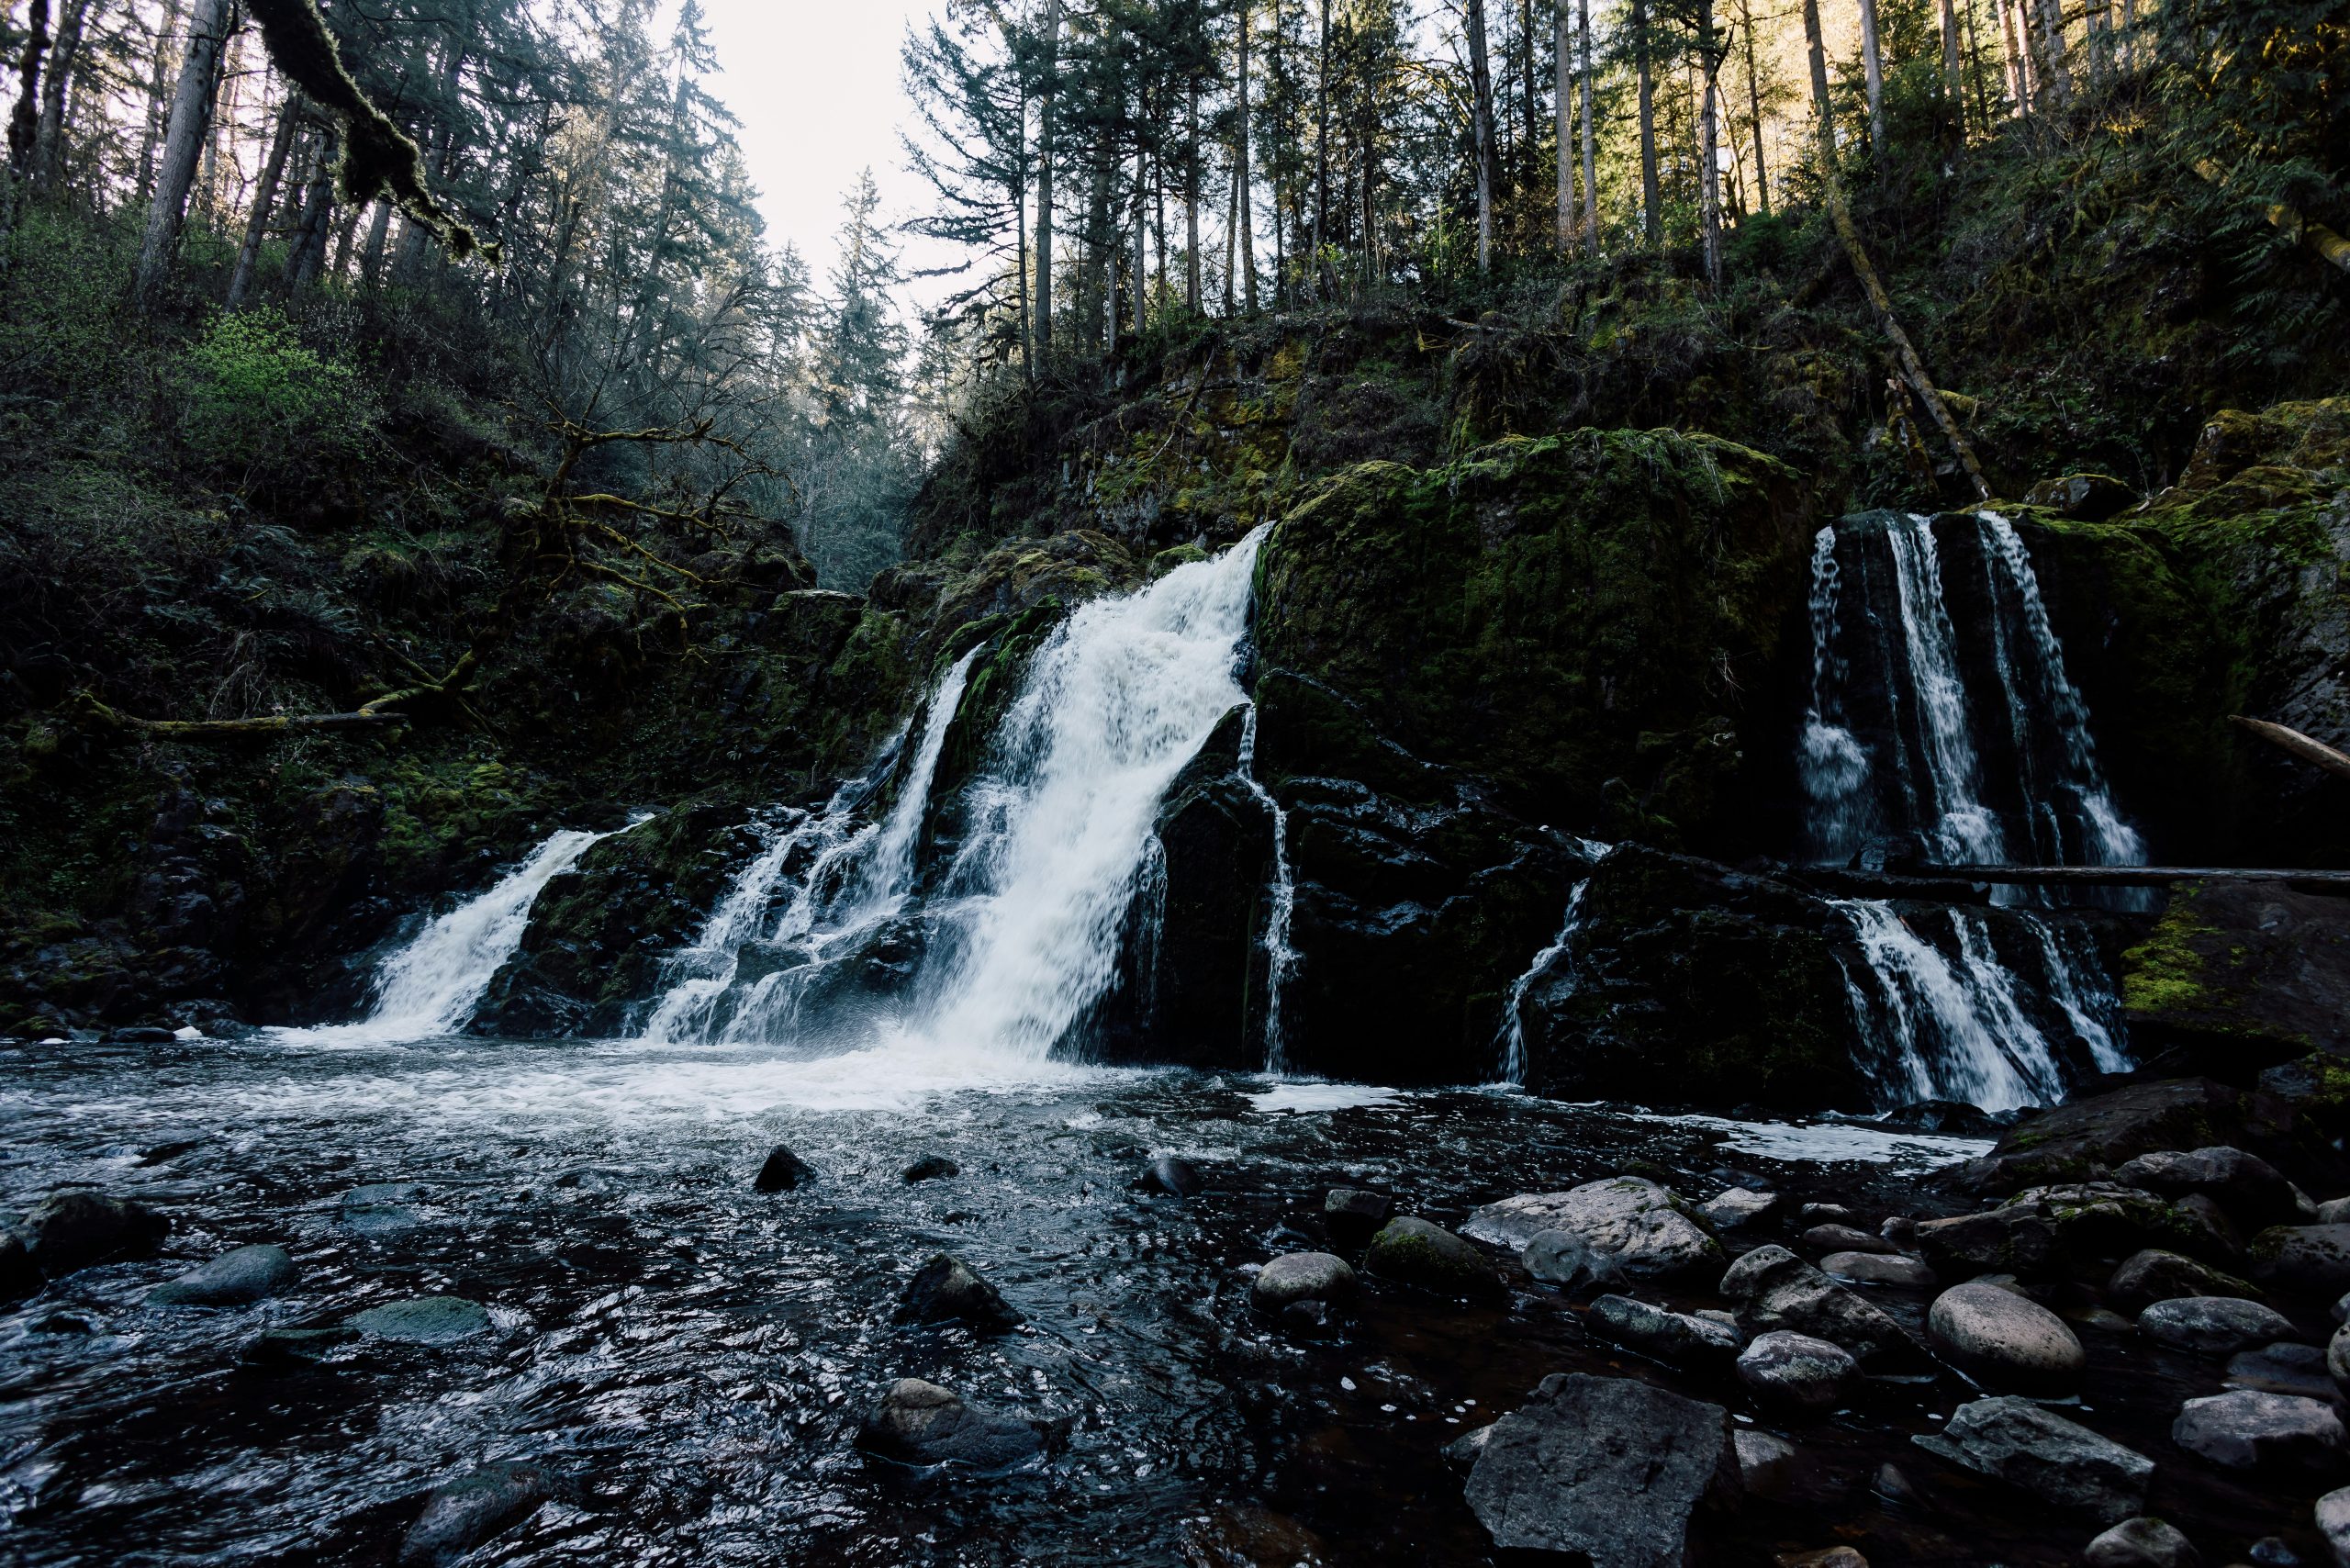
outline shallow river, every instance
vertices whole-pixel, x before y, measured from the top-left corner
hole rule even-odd
[[[75,1181],[149,1201],[174,1221],[163,1258],[84,1271],[0,1317],[0,1558],[16,1563],[389,1562],[425,1490],[487,1459],[538,1459],[571,1478],[573,1494],[471,1560],[487,1563],[1086,1563],[1220,1562],[1214,1542],[1254,1532],[1261,1561],[1304,1561],[1316,1533],[1325,1562],[1483,1562],[1486,1546],[1440,1447],[1511,1407],[1545,1372],[1579,1368],[1673,1379],[1585,1344],[1569,1305],[1517,1272],[1506,1313],[1378,1290],[1343,1332],[1300,1342],[1251,1316],[1248,1266],[1321,1241],[1313,1216],[1334,1182],[1375,1182],[1410,1209],[1454,1225],[1479,1201],[1609,1175],[1645,1159],[1694,1191],[1733,1179],[1856,1197],[1975,1146],[1827,1127],[1805,1131],[1643,1117],[1479,1091],[1410,1095],[1171,1072],[1113,1072],[878,1053],[813,1062],[721,1048],[446,1040],[402,1047],[345,1044],[324,1032],[221,1045],[28,1047],[0,1064],[7,1078],[0,1209]],[[1769,1523],[1756,1551],[1852,1541],[1920,1561],[1978,1562],[1982,1528],[2046,1541],[2038,1527],[1982,1525],[1959,1494],[1931,1516],[1904,1517],[1867,1490],[1874,1463],[1965,1395],[1930,1384],[1876,1391],[1872,1407],[1803,1437],[1830,1459],[1817,1503]],[[1075,1420],[1066,1453],[1006,1477],[915,1473],[860,1458],[851,1444],[862,1409],[898,1375],[926,1376],[979,1400]],[[238,1353],[262,1327],[330,1325],[383,1301],[442,1293],[487,1305],[491,1331],[438,1350],[363,1340],[310,1367],[247,1367]],[[891,1323],[903,1281],[936,1251],[953,1250],[993,1281],[1028,1323],[994,1338]],[[149,1288],[227,1247],[265,1240],[288,1247],[302,1270],[292,1294],[236,1311],[145,1308]],[[1169,1152],[1197,1162],[1208,1189],[1187,1201],[1135,1188],[1148,1159]],[[779,1141],[822,1173],[799,1192],[760,1196],[750,1178]],[[931,1153],[959,1163],[958,1176],[909,1185],[900,1172]],[[2009,1561],[2069,1561],[2074,1532]],[[342,1194],[369,1183],[412,1184],[352,1208]],[[1861,1153],[1894,1163],[1818,1164]]]

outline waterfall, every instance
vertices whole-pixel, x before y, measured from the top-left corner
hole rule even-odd
[[[1239,757],[1240,776],[1252,794],[1270,812],[1275,874],[1272,902],[1264,938],[1268,959],[1267,1001],[1265,1023],[1265,1071],[1277,1074],[1287,1072],[1288,1063],[1281,1009],[1284,989],[1299,958],[1291,941],[1296,894],[1288,852],[1286,812],[1254,776],[1258,714],[1253,701],[1246,711]]]
[[[468,1023],[499,969],[520,947],[535,899],[553,879],[572,868],[589,848],[611,833],[561,829],[487,890],[428,923],[416,935],[381,961],[374,980],[374,1002],[367,1016],[355,1024],[285,1032],[289,1036],[339,1044],[401,1044],[456,1034]]]
[[[1526,1080],[1528,1058],[1523,1006],[1527,993],[1536,980],[1554,963],[1568,954],[1590,878],[1578,880],[1571,890],[1561,925],[1555,940],[1538,953],[1526,970],[1514,980],[1505,997],[1501,1035],[1502,1052],[1498,1082],[1521,1087]]]
[[[950,668],[925,700],[912,753],[891,810],[878,825],[861,822],[861,808],[878,787],[905,737],[891,742],[875,772],[841,785],[822,810],[768,828],[768,842],[734,880],[695,940],[671,961],[672,981],[647,1021],[643,1037],[664,1042],[708,1041],[726,1036],[739,1018],[755,1032],[787,1011],[800,981],[778,983],[786,970],[774,968],[739,990],[745,945],[808,944],[811,960],[839,938],[896,913],[912,890],[915,845],[946,736],[980,648],[973,647]]]
[[[1942,548],[1929,518],[1886,515],[1878,526],[1823,529],[1815,541],[1812,580],[1813,684],[1798,747],[1808,850],[1818,863],[1842,864],[1886,833],[1910,832],[1930,862],[2143,864],[2144,846],[2116,808],[2098,764],[2086,706],[2068,677],[2028,552],[2009,521],[1987,510],[1971,518],[1984,573],[1983,643],[1963,641],[1949,610]],[[1879,1095],[1890,1099],[1954,1099],[2000,1110],[2062,1098],[2069,1063],[2086,1058],[2102,1072],[2126,1069],[2129,1058],[2115,1038],[2109,989],[2082,933],[2017,908],[2002,915],[2033,944],[2030,958],[2053,1014],[2036,1019],[1984,915],[1954,909],[1939,946],[1887,903],[1835,900],[1866,972],[1846,971],[1855,1021],[1877,1062]],[[1977,712],[2002,720],[2015,777],[1986,777]],[[1876,687],[1854,677],[1853,645],[1869,655]],[[1969,690],[1969,663],[1996,685]],[[1998,902],[2022,904],[2032,896],[1998,888]]]
[[[935,1042],[1035,1061],[1052,1052],[1109,990],[1117,968],[1120,930],[1147,861],[1153,816],[1168,786],[1225,713],[1246,699],[1238,682],[1261,527],[1217,559],[1183,565],[1133,596],[1093,600],[1076,610],[1036,653],[1024,685],[993,739],[989,763],[968,787],[972,823],[941,882],[932,909],[951,930],[921,974],[919,1032]]]

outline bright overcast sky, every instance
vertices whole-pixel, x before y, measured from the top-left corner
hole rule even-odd
[[[884,217],[895,222],[924,205],[924,183],[907,171],[899,134],[909,115],[901,76],[901,47],[910,23],[929,17],[937,0],[704,0],[713,42],[724,71],[714,90],[743,121],[739,132],[772,244],[795,243],[820,286],[834,262],[843,196],[861,169],[870,166],[882,192]],[[909,265],[940,265],[942,252],[907,246]],[[919,297],[934,300],[955,286],[950,281],[925,280],[914,290]]]

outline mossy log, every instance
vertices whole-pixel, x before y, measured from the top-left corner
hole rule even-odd
[[[174,740],[202,743],[281,734],[382,729],[413,722],[405,705],[425,698],[455,698],[470,681],[477,658],[470,651],[440,681],[426,681],[378,696],[351,712],[318,714],[283,714],[225,720],[153,720],[119,712],[85,691],[81,700],[85,711],[106,727]]]

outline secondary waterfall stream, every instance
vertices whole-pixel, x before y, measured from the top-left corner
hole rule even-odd
[[[1808,851],[1818,864],[1843,864],[1882,840],[1905,834],[1929,863],[2143,864],[2144,846],[2116,808],[2097,761],[2086,707],[2068,677],[2027,549],[2008,519],[1987,511],[1974,514],[1972,544],[1983,562],[1982,646],[1963,640],[1952,616],[1942,547],[1931,519],[1891,514],[1820,531],[1815,542],[1811,599],[1814,684],[1798,748]],[[1995,1111],[2052,1101],[2066,1092],[2068,1047],[2106,1072],[2126,1068],[2102,979],[2080,935],[2018,908],[2006,918],[2031,936],[2030,954],[2002,958],[1985,918],[1955,908],[1938,918],[1940,945],[1889,903],[1841,900],[1865,972],[1846,976],[1855,1012],[1887,1099],[1963,1100]],[[2037,1019],[2020,995],[2014,957],[2030,958],[2052,1004]],[[1990,708],[2007,775],[1989,771],[1981,708]],[[2022,903],[2021,895],[1998,888],[1999,902]]]

